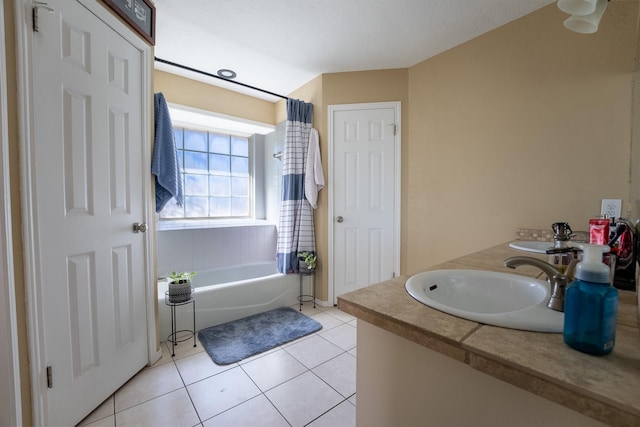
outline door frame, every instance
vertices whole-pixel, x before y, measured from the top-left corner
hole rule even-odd
[[[401,221],[401,101],[396,101],[386,102],[343,104],[328,105],[328,187],[328,256],[330,261],[328,267],[328,297],[330,304],[335,305],[336,301],[334,277],[334,238],[335,234],[334,189],[333,185],[335,175],[334,164],[334,113],[341,111],[392,108],[394,112],[396,129],[394,141],[395,150],[394,179],[394,228],[393,248],[394,258],[393,262],[394,268],[394,275],[398,275],[400,271],[400,243]]]
[[[9,345],[2,346],[3,358],[6,358],[9,366],[2,366],[0,381],[9,385],[8,389],[9,399],[2,407],[8,409],[11,425],[22,425],[22,404],[20,384],[20,376],[15,289],[12,224],[10,174],[9,167],[9,140],[8,136],[6,58],[5,44],[1,42],[0,47],[0,170],[0,186],[3,190],[3,195],[0,201],[0,208],[2,212],[2,221],[0,225],[0,241],[3,246],[1,253],[4,255],[0,258],[0,284],[3,295],[1,299],[4,303],[0,309],[0,317],[6,328],[2,337],[9,339]],[[4,15],[4,8],[0,8],[0,34],[5,34]],[[6,331],[8,336],[3,335]]]
[[[46,406],[47,401],[46,364],[46,356],[44,349],[43,299],[38,285],[40,281],[38,266],[38,231],[35,226],[36,189],[35,184],[35,169],[34,112],[34,76],[32,56],[33,48],[33,33],[31,28],[32,14],[32,0],[14,0],[15,14],[18,86],[18,105],[19,128],[22,223],[24,250],[25,285],[27,302],[27,322],[28,334],[33,425],[38,426],[48,425]],[[148,225],[147,232],[141,236],[145,241],[145,251],[144,258],[146,265],[144,273],[145,281],[148,360],[150,365],[160,359],[161,352],[157,342],[156,317],[156,299],[155,265],[153,261],[155,225],[151,194],[151,148],[142,150],[142,168],[150,173],[143,173],[143,219]],[[142,143],[148,142],[151,147],[152,49],[148,44],[96,0],[76,0],[108,25],[135,47],[141,51],[143,57],[142,70],[142,108],[147,112],[148,124],[142,127]],[[40,9],[41,16],[47,13],[45,9]],[[45,15],[39,19],[48,19]]]

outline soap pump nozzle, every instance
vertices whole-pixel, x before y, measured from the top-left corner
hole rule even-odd
[[[610,248],[606,245],[586,244],[578,245],[583,252],[582,260],[576,265],[576,278],[580,280],[596,283],[610,283],[610,268],[602,262],[602,258],[603,253],[609,252]]]

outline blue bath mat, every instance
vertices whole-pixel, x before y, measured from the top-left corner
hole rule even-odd
[[[198,334],[201,343],[214,362],[219,365],[225,365],[237,362],[251,356],[268,350],[288,342],[317,331],[323,328],[321,324],[296,310],[289,307],[282,307],[273,310],[223,324],[200,330]]]

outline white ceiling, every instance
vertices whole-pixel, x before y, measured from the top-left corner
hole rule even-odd
[[[285,96],[322,73],[383,69],[406,68],[549,4],[554,0],[156,0],[156,37],[155,56],[214,74],[221,68],[234,70],[238,75],[234,80]],[[280,99],[234,85],[156,62],[156,68],[193,78],[273,101]]]

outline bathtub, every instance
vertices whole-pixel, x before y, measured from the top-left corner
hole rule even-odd
[[[196,332],[204,328],[220,324],[280,307],[296,304],[299,291],[299,276],[293,274],[287,275],[278,273],[275,261],[198,271],[192,281],[195,293]],[[158,307],[160,340],[165,341],[171,332],[171,322],[170,307],[165,304],[165,293],[168,289],[168,280],[160,280],[158,284]],[[193,323],[193,314],[191,304],[176,307],[177,330],[192,329]]]

